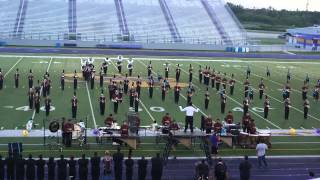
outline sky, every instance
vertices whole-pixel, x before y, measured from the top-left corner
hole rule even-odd
[[[302,10],[306,10],[306,8],[307,0],[226,0],[224,1],[230,2],[234,4],[239,4],[245,7],[252,8],[267,8],[271,6],[272,7],[278,10],[284,9],[291,10],[295,10],[297,9]],[[320,0],[309,0],[309,11],[320,11]]]

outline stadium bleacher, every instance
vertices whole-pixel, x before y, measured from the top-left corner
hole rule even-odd
[[[140,0],[96,0],[92,1],[84,0],[72,0],[68,1],[58,0],[50,0],[46,1],[34,0],[12,1],[6,0],[2,0],[0,8],[0,33],[2,39],[8,39],[12,38],[19,39],[56,40],[70,39],[70,33],[77,35],[77,40],[87,41],[108,42],[130,41],[146,43],[174,43],[197,44],[230,45],[240,45],[245,44],[246,38],[246,34],[241,25],[227,6],[223,0],[197,0],[193,1],[185,0],[172,1],[160,0],[152,0],[148,1]],[[123,36],[129,36],[125,40]]]

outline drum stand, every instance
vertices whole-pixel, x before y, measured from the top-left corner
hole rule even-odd
[[[50,150],[54,150],[58,149],[61,153],[63,151],[63,147],[60,143],[60,139],[58,133],[59,132],[56,132],[56,136],[48,136],[49,143],[47,145]]]

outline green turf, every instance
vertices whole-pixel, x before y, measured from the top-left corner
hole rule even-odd
[[[245,59],[241,62],[235,62],[230,59],[223,61],[214,61],[210,62],[196,61],[191,62],[187,61],[167,61],[171,64],[170,69],[170,77],[175,78],[175,64],[182,64],[181,81],[187,83],[188,76],[187,72],[190,63],[194,68],[194,74],[193,81],[196,87],[196,93],[192,100],[194,104],[202,110],[205,115],[211,114],[214,119],[218,118],[222,119],[225,115],[220,113],[220,99],[215,89],[210,89],[210,104],[208,110],[204,110],[204,98],[205,86],[198,81],[198,69],[199,65],[208,66],[229,76],[233,73],[237,81],[236,85],[235,94],[227,100],[227,110],[231,110],[236,107],[241,107],[243,99],[243,83],[247,66],[250,66],[252,73],[249,81],[256,89],[261,77],[265,79],[265,83],[267,87],[266,93],[271,97],[271,105],[273,109],[270,113],[269,122],[262,118],[263,113],[257,112],[252,115],[256,122],[258,128],[264,129],[268,128],[275,129],[279,127],[283,129],[288,129],[291,127],[299,129],[303,128],[307,129],[318,128],[320,123],[320,109],[319,104],[309,97],[311,105],[310,113],[311,117],[307,120],[303,120],[303,111],[301,95],[301,88],[307,72],[311,80],[310,86],[313,87],[320,74],[319,69],[320,63],[311,61],[303,61],[307,63],[299,63],[299,60],[254,59],[248,60]],[[35,128],[39,129],[43,127],[42,122],[45,118],[46,124],[52,119],[64,117],[71,118],[71,105],[70,101],[73,93],[73,86],[72,82],[67,82],[65,91],[60,91],[60,74],[63,68],[67,74],[72,74],[74,70],[80,71],[80,58],[53,58],[51,63],[50,63],[51,57],[44,58],[36,58],[26,57],[19,61],[20,57],[0,57],[0,67],[5,75],[5,87],[0,93],[0,111],[1,117],[0,126],[4,129],[13,129],[17,128],[22,130],[27,121],[32,115],[34,111],[17,111],[15,108],[28,105],[27,96],[27,77],[29,69],[33,69],[35,77],[34,80],[41,79],[50,64],[50,68],[48,69],[52,82],[51,97],[53,105],[57,110],[51,112],[49,118],[46,118],[44,112],[35,115],[35,123],[39,125]],[[153,118],[159,122],[166,111],[168,112],[178,121],[183,123],[184,119],[184,113],[180,112],[178,106],[173,103],[173,93],[171,89],[168,93],[165,102],[161,101],[160,89],[155,89],[153,99],[149,99],[147,88],[143,88],[141,99],[145,107],[140,104],[141,112],[142,125],[151,125]],[[78,119],[83,119],[88,118],[88,128],[94,128],[94,119],[95,119],[97,126],[103,126],[103,122],[106,117],[99,114],[99,109],[98,98],[101,91],[97,80],[94,90],[87,89],[85,82],[79,82],[79,88],[76,92],[79,100]],[[315,154],[319,153],[320,144],[301,144],[295,148],[288,144],[279,144],[274,147],[273,154]],[[288,67],[292,75],[291,85],[293,89],[291,96],[292,104],[296,109],[291,108],[290,113],[290,120],[284,121],[284,107],[282,101],[282,94],[280,90],[283,86],[286,80],[286,75]],[[148,61],[145,57],[135,61],[134,76],[141,75],[145,80],[147,72],[146,67]],[[115,115],[116,119],[120,122],[125,120],[129,108],[127,96],[124,96],[124,101],[119,107],[119,114]],[[164,74],[164,67],[165,61],[158,57],[157,59],[152,59],[152,63],[154,72]],[[16,90],[14,86],[13,76],[16,68],[20,69],[20,87]],[[256,91],[252,107],[263,107],[263,100],[259,100]],[[242,154],[241,149],[232,151],[224,147],[222,151],[225,155],[238,154]],[[186,97],[186,89],[182,89],[179,105],[186,106],[186,101],[182,96]],[[113,113],[113,103],[108,100],[106,108],[106,114]],[[163,107],[165,112],[152,112],[149,107]],[[199,128],[201,112],[195,115],[195,125]],[[109,76],[116,73],[116,68],[110,64],[108,71]],[[266,79],[265,74],[267,65],[271,71],[271,79]],[[234,112],[236,121],[240,121],[243,112]],[[96,70],[100,67],[103,59],[95,59]],[[313,140],[303,137],[299,137],[299,141],[304,141],[308,142]],[[286,137],[282,141],[289,142],[298,140]],[[92,102],[93,118],[89,102],[88,91]],[[40,147],[27,147],[33,150],[42,151]],[[298,149],[297,151],[283,151],[280,149],[289,149],[287,148]],[[107,82],[104,86],[106,97],[108,97]],[[160,147],[152,147],[151,152],[158,151]],[[4,145],[9,139],[7,139],[0,140]],[[187,152],[181,152],[180,155],[191,155]],[[126,63],[124,65],[124,72],[127,72]],[[13,106],[14,108],[5,108],[5,106]],[[250,149],[244,152],[253,153]],[[315,137],[315,141],[319,141],[319,137]],[[310,88],[308,95],[312,96]],[[105,147],[98,147],[102,151]],[[196,58],[183,58],[187,60]],[[200,60],[209,58],[198,58]]]

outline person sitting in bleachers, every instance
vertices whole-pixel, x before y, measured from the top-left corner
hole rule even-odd
[[[243,116],[242,120],[242,124],[243,132],[245,132],[249,133],[249,125],[252,118],[251,117],[249,113],[247,113]]]
[[[205,124],[206,134],[211,134],[212,129],[213,125],[213,121],[210,114],[205,120]]]
[[[228,124],[233,124],[233,119],[234,121],[233,114],[230,110],[225,118],[225,122]]]
[[[123,122],[123,124],[121,126],[120,130],[121,136],[128,136],[129,134],[129,127],[127,123],[128,122]]]
[[[213,127],[214,125],[214,132],[220,134],[221,132],[222,126],[222,122],[221,124],[219,117],[214,124]]]
[[[114,119],[111,113],[105,120],[104,122],[106,127],[111,127],[114,122]]]

